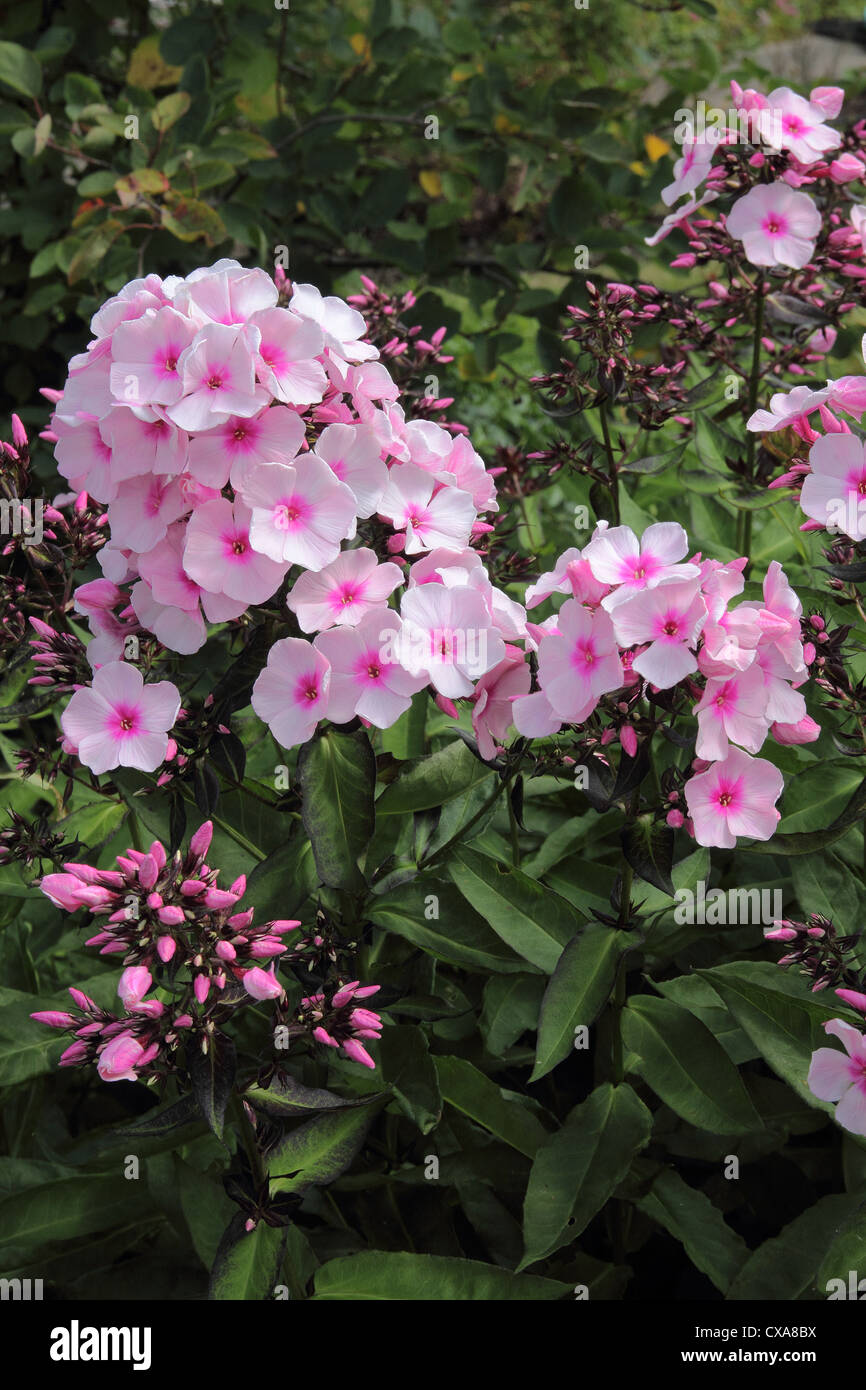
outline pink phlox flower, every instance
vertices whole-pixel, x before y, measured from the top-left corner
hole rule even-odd
[[[222,489],[231,476],[232,488],[242,490],[246,471],[251,464],[290,463],[298,453],[304,440],[304,424],[298,414],[284,406],[272,406],[251,417],[231,416],[221,424],[196,436],[190,441],[188,468],[193,477],[211,488]]]
[[[775,148],[788,150],[805,165],[816,162],[828,150],[836,148],[842,143],[839,133],[823,123],[824,110],[787,87],[778,87],[768,94],[767,105],[759,119],[759,127],[763,141]]]
[[[656,232],[650,237],[643,238],[646,244],[652,246],[656,245],[685,223],[696,211],[717,199],[719,195],[716,190],[708,190],[699,198],[693,196],[665,217]]]
[[[504,658],[477,682],[473,697],[472,724],[481,757],[490,761],[494,758],[513,723],[513,704],[519,697],[528,697],[531,686],[531,673],[524,652],[512,645],[506,645]]]
[[[256,356],[256,369],[259,382],[280,401],[293,406],[315,405],[322,400],[328,387],[328,377],[319,359],[324,351],[324,338],[321,328],[313,321],[301,318],[290,310],[282,308],[269,308],[252,315],[248,323],[261,334]]]
[[[290,748],[306,742],[314,732],[319,720],[327,715],[331,672],[327,658],[309,642],[299,638],[285,638],[276,642],[270,649],[265,669],[257,677],[253,690],[251,703],[255,712],[269,727],[274,736],[283,747]]]
[[[839,1039],[845,1049],[844,1053],[832,1048],[819,1048],[812,1055],[807,1081],[810,1091],[821,1101],[836,1103],[835,1118],[842,1127],[852,1133],[860,1135],[866,1134],[866,1038],[859,1029],[839,1019],[830,1019],[823,1024],[826,1033]]]
[[[339,367],[345,372],[350,362],[363,362],[378,359],[379,351],[375,346],[363,340],[366,334],[366,324],[361,314],[335,295],[323,297],[314,285],[295,283],[290,305],[291,310],[305,320],[311,320],[321,328],[327,352],[335,358]]]
[[[468,542],[476,514],[471,495],[453,487],[441,487],[437,492],[435,479],[427,472],[413,464],[399,464],[391,468],[387,486],[379,504],[379,513],[398,530],[406,533],[406,554],[413,554],[438,547],[463,547]]]
[[[559,611],[557,633],[546,636],[539,646],[538,665],[539,684],[552,710],[563,720],[570,723],[580,723],[588,717],[602,696],[622,687],[624,676],[613,623],[609,615],[600,609],[594,612],[569,598]]]
[[[380,565],[374,552],[364,547],[341,552],[334,561],[317,572],[307,570],[301,574],[287,597],[287,607],[296,614],[302,632],[322,631],[335,626],[353,626],[372,609],[385,609],[389,596],[402,581],[402,572],[396,564],[387,562]]]
[[[239,499],[233,504],[223,497],[204,503],[191,517],[187,528],[183,561],[186,572],[201,587],[237,600],[244,599],[247,605],[264,602],[276,592],[287,572],[288,564],[275,561],[253,547],[251,540],[251,512]]]
[[[697,139],[689,137],[683,141],[682,154],[674,166],[672,183],[662,190],[661,197],[666,206],[670,207],[681,197],[693,194],[706,178],[714,158],[717,146],[715,142],[705,139]]]
[[[436,691],[450,699],[471,695],[475,681],[498,664],[505,654],[504,640],[493,627],[483,595],[469,586],[450,588],[442,584],[428,583],[414,586],[403,594],[401,606],[404,628],[400,635],[399,662],[414,675],[426,674]]]
[[[250,417],[257,414],[270,400],[269,393],[255,382],[255,358],[249,337],[259,338],[256,331],[212,322],[202,329],[181,356],[178,366],[183,385],[183,397],[166,408],[169,418],[182,429],[193,432],[209,429],[224,423],[232,416]]]
[[[695,707],[698,723],[696,751],[698,757],[712,761],[726,758],[730,742],[756,754],[764,744],[771,721],[766,717],[767,697],[762,671],[753,667],[733,676],[709,679],[702,697]]]
[[[358,517],[367,518],[375,514],[378,509],[389,478],[387,467],[381,457],[381,447],[371,426],[363,424],[355,425],[336,423],[324,428],[315,445],[315,456],[325,462],[339,481],[347,486],[355,498],[355,510]]]
[[[179,366],[179,360],[196,335],[197,325],[171,307],[148,311],[139,318],[121,323],[113,335],[110,386],[116,400],[127,405],[170,405],[180,399],[183,389]]]
[[[793,190],[780,180],[772,184],[758,184],[734,203],[727,216],[726,229],[733,238],[742,241],[747,258],[755,266],[783,266],[801,268],[808,264],[814,254],[816,238],[821,228],[821,213],[809,195]]]
[[[734,848],[738,835],[764,841],[772,837],[781,815],[774,807],[783,790],[783,775],[773,764],[732,746],[723,760],[716,762],[707,770],[691,777],[685,785],[685,796],[697,843],[709,847]]]
[[[542,574],[538,580],[526,589],[526,608],[531,610],[553,594],[568,594],[581,602],[597,605],[610,592],[610,585],[596,578],[589,561],[580,549],[572,546],[560,555],[553,570]]]
[[[339,481],[326,463],[313,454],[299,456],[291,465],[272,463],[247,466],[245,470],[241,495],[251,512],[250,543],[254,550],[277,564],[299,564],[310,570],[320,570],[338,557],[342,540],[352,536],[356,526],[355,498],[349,487]]]
[[[180,696],[176,686],[166,681],[146,685],[138,668],[125,662],[110,662],[94,672],[92,685],[75,691],[60,718],[64,734],[76,743],[80,760],[96,774],[121,766],[153,771],[164,761],[168,747],[168,731],[174,723],[180,710]]]
[[[654,589],[633,590],[626,601],[615,607],[612,616],[616,637],[621,646],[628,647],[643,643],[650,644],[632,661],[633,669],[660,689],[669,688],[697,670],[697,661],[694,649],[706,619],[706,606],[700,591],[700,579],[681,582],[664,582]]]
[[[402,620],[393,610],[385,608],[366,613],[355,626],[334,628],[319,634],[313,646],[327,658],[331,669],[328,709],[328,717],[338,723],[347,722],[358,715],[378,728],[388,728],[409,708],[412,696],[425,686],[427,678],[425,673],[413,673],[403,667],[400,661],[402,646]]]
[[[800,496],[800,504],[805,515],[827,527],[841,532],[857,542],[866,538],[866,508],[862,504],[866,498],[866,443],[854,434],[833,434],[820,437],[813,443],[809,456],[811,471],[804,480]]]
[[[654,589],[661,584],[699,578],[701,571],[696,564],[679,562],[688,552],[688,537],[682,526],[674,522],[654,523],[646,528],[640,540],[628,526],[609,527],[606,522],[599,522],[591,539],[583,552],[583,557],[589,564],[594,578],[604,584],[618,586],[602,600],[602,606],[611,613],[635,592]]]

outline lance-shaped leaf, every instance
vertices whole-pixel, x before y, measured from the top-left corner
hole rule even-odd
[[[216,1138],[222,1138],[226,1108],[234,1083],[237,1064],[235,1043],[223,1034],[215,1033],[210,1038],[207,1053],[202,1053],[197,1039],[190,1040],[187,1050],[187,1063],[195,1099]]]
[[[441,806],[482,781],[492,777],[492,769],[476,758],[462,740],[456,739],[431,755],[405,764],[396,778],[382,792],[376,804],[377,813],[383,815],[406,814]],[[492,793],[494,785],[491,780],[490,787]]]
[[[712,1280],[721,1293],[727,1292],[749,1257],[749,1250],[742,1238],[725,1221],[722,1214],[710,1201],[706,1195],[688,1184],[672,1169],[664,1169],[657,1175],[647,1195],[636,1202],[638,1209],[661,1225],[683,1245],[692,1263]]]
[[[819,1047],[831,1045],[821,1024],[843,1012],[841,1002],[823,1004],[820,996],[811,995],[805,983],[797,976],[787,974],[769,962],[742,961],[697,972],[713,988],[768,1064],[809,1105],[832,1114],[833,1106],[814,1097],[806,1082],[813,1051]]]
[[[322,882],[330,887],[356,891],[364,882],[357,862],[373,834],[374,819],[375,758],[367,735],[343,733],[331,729],[303,745],[298,764],[301,786],[303,823],[312,844],[317,869]]]
[[[370,897],[366,909],[369,920],[386,930],[396,933],[435,958],[477,972],[524,972],[527,964],[490,929],[484,919],[467,904],[454,884],[425,874],[385,895]]]
[[[734,1134],[763,1129],[762,1122],[750,1099],[737,1069],[707,1027],[688,1011],[666,999],[643,995],[632,999],[622,1016],[623,1040],[634,1055],[632,1067],[666,1104],[689,1123],[716,1134]]]
[[[244,1092],[244,1098],[256,1109],[279,1118],[298,1118],[313,1113],[351,1108],[370,1104],[371,1097],[353,1098],[343,1098],[326,1089],[306,1087],[286,1074],[281,1078],[275,1079],[269,1087],[253,1086]]]
[[[579,930],[582,919],[569,902],[522,871],[463,845],[448,864],[450,875],[463,896],[513,950],[534,965],[548,973],[553,971],[566,944]]]
[[[314,1298],[368,1301],[492,1301],[515,1300],[525,1301],[556,1300],[572,1294],[572,1284],[530,1275],[519,1274],[478,1261],[442,1256],[401,1252],[369,1251],[328,1261],[316,1272]]]
[[[391,1088],[400,1107],[425,1135],[434,1128],[441,1117],[442,1103],[436,1068],[430,1055],[426,1035],[416,1024],[388,1026],[381,1036],[379,1052],[382,1075]]]
[[[437,1056],[435,1062],[442,1098],[452,1106],[531,1159],[548,1136],[548,1132],[534,1113],[517,1093],[504,1091],[465,1059],[449,1056]]]
[[[327,1185],[341,1175],[350,1165],[361,1148],[374,1115],[388,1097],[373,1097],[368,1105],[324,1113],[295,1128],[274,1147],[267,1156],[267,1162],[271,1193],[300,1193],[314,1185]]]
[[[286,1237],[286,1228],[272,1227],[261,1221],[250,1232],[245,1229],[246,1215],[239,1210],[232,1218],[219,1245],[212,1270],[208,1297],[213,1300],[264,1301],[272,1298],[279,1274]]]
[[[603,1084],[571,1112],[560,1130],[548,1138],[535,1157],[524,1202],[524,1231],[525,1251],[520,1270],[576,1239],[612,1195],[626,1175],[634,1157],[649,1141],[653,1117],[630,1086]]]
[[[860,1205],[862,1199],[852,1194],[842,1195],[833,1194],[824,1197],[785,1226],[779,1235],[763,1242],[742,1266],[727,1293],[728,1300],[774,1300],[795,1301],[814,1285],[818,1269],[833,1247],[838,1236],[847,1229],[850,1218]],[[819,1286],[818,1291],[826,1297],[826,1290]]]
[[[674,832],[668,825],[656,823],[650,815],[643,815],[622,830],[622,845],[626,860],[639,877],[673,897],[674,888],[671,876],[673,860]]]
[[[599,925],[590,925],[565,948],[548,983],[541,1005],[539,1020],[535,1064],[530,1081],[537,1081],[567,1056],[573,1045],[576,1027],[592,1025],[607,1000],[613,986],[620,957],[629,944],[627,935]]]

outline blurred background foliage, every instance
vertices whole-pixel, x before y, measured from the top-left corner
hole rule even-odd
[[[576,247],[586,247],[590,269],[611,279],[647,273],[642,234],[652,229],[659,191],[669,179],[673,112],[736,74],[743,82],[763,71],[742,49],[744,32],[767,43],[800,35],[821,6],[691,1],[686,9],[616,0],[491,3],[487,0],[344,0],[342,4],[281,0],[128,0],[19,0],[5,11],[0,50],[0,332],[3,394],[29,425],[44,422],[36,388],[61,384],[66,361],[86,343],[88,318],[105,297],[141,273],[181,274],[226,254],[266,266],[287,252],[291,277],[343,293],[357,289],[358,270],[419,293],[418,321],[430,332],[444,322],[458,337],[454,379],[440,385],[456,396],[481,444],[523,443],[544,421],[513,384],[557,359],[556,325],[564,306],[579,298],[586,269],[575,270]]]

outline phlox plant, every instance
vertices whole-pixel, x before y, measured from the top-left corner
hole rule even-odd
[[[857,526],[830,549],[829,589],[818,591],[805,535],[782,545],[771,528],[798,493],[811,527],[828,521],[830,480],[846,506],[866,492],[858,424],[866,377],[783,389],[826,358],[866,276],[856,190],[866,171],[866,124],[837,130],[841,91],[733,91],[749,129],[686,141],[662,200],[672,209],[649,244],[685,238],[672,263],[690,278],[682,292],[589,279],[562,332],[560,364],[534,380],[546,434],[539,449],[499,449],[488,465],[444,397],[419,384],[451,356],[411,322],[414,294],[393,295],[367,278],[348,300],[228,258],[181,276],[144,274],[104,302],[62,386],[43,388],[53,412],[44,433],[61,479],[40,543],[9,537],[0,599],[15,648],[29,651],[7,716],[28,721],[16,771],[57,813],[13,814],[0,835],[0,871],[63,946],[49,984],[25,996],[28,1051],[86,1098],[86,1132],[58,1140],[44,1159],[110,1163],[121,1150],[167,1166],[213,1298],[406,1297],[486,1298],[621,1297],[663,1231],[687,1250],[693,1289],[746,1298],[765,1288],[769,1261],[779,1298],[815,1293],[837,1268],[832,1238],[809,1264],[783,1182],[768,1224],[755,1231],[732,1175],[768,1161],[796,1170],[800,1134],[865,1134],[866,977],[854,921],[836,930],[863,860],[864,778],[851,770],[866,744],[856,631],[839,613],[839,595],[860,614]],[[671,908],[712,876],[725,887],[767,881],[800,903],[803,918],[682,924]],[[2,462],[8,499],[38,495],[37,452],[16,416]],[[833,816],[807,827],[815,776],[830,758]],[[579,545],[547,541],[543,522],[556,511],[575,516]],[[848,1149],[850,1211],[862,1200],[861,1171]],[[535,556],[514,553],[531,519],[541,532]]]

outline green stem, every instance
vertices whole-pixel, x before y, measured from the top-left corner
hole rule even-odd
[[[427,691],[421,691],[413,698],[407,717],[406,740],[406,758],[418,758],[423,756],[425,751],[426,725],[428,702]]]
[[[496,803],[503,791],[507,789],[519,769],[520,757],[518,753],[522,753],[523,740],[517,746],[518,752],[513,765],[504,778],[500,779],[496,789],[477,812],[448,840],[430,857],[422,861],[419,868],[426,869],[449,852],[456,842],[466,839],[468,830],[482,818]]]
[[[761,353],[764,316],[764,295],[763,282],[759,282],[756,292],[754,333],[751,370],[749,379],[748,410],[749,417],[753,414],[757,406],[757,400],[761,374]],[[749,481],[753,480],[754,461],[757,439],[756,433],[749,431],[747,441],[747,464]]]
[[[615,523],[620,524],[619,492],[618,477],[612,441],[609,428],[606,405],[602,403],[599,408],[599,415],[603,439],[608,462],[609,486],[614,514]]]
[[[262,1188],[267,1180],[267,1171],[257,1144],[254,1132],[247,1118],[240,1095],[236,1094],[232,1097],[231,1106],[231,1111],[237,1127],[238,1135],[246,1151],[257,1188]]]
[[[508,795],[508,803],[511,847],[512,851],[512,861],[515,868],[520,868],[520,852],[519,827],[511,795]]]

